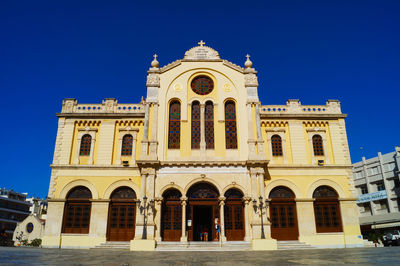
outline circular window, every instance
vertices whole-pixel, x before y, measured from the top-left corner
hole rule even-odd
[[[26,225],[26,229],[28,233],[31,233],[33,231],[34,227],[33,223],[29,223]]]
[[[191,87],[194,92],[200,95],[206,95],[210,93],[213,89],[214,85],[212,79],[206,76],[198,76],[194,78],[191,83]]]

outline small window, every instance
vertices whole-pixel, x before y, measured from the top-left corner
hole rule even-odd
[[[368,194],[368,189],[366,185],[362,186],[360,188],[362,194]]]
[[[171,102],[169,112],[169,122],[168,143],[168,148],[171,149],[180,149],[180,133],[181,107],[180,102],[175,100]]]
[[[323,143],[322,137],[319,135],[314,135],[312,138],[314,154],[316,156],[324,156]]]
[[[192,129],[191,127],[192,133],[191,131],[192,136],[191,146],[192,149],[200,149],[200,134],[201,136],[200,128],[201,130],[200,121],[200,103],[197,101],[196,101],[192,103],[192,112],[191,119],[192,117],[191,125]]]
[[[370,171],[371,175],[375,175],[379,173],[378,168],[377,166],[375,167],[370,168]]]
[[[232,101],[227,101],[225,104],[225,131],[226,145],[226,149],[237,149],[237,132],[235,103]]]
[[[122,144],[121,155],[124,156],[131,156],[132,154],[132,152],[133,136],[129,134],[127,135],[125,135],[122,140]]]
[[[282,146],[282,141],[280,136],[279,135],[275,135],[271,137],[272,155],[275,156],[281,156],[283,155]]]
[[[385,190],[385,187],[383,182],[380,182],[375,185],[377,185],[377,189],[378,191],[382,191]]]
[[[91,143],[92,138],[88,133],[81,138],[80,155],[82,156],[86,156],[90,155]]]
[[[33,231],[34,227],[33,222],[32,224],[31,222],[27,224],[26,226],[26,230],[29,234],[30,233]]]

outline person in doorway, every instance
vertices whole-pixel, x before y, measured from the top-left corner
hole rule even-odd
[[[203,230],[203,241],[208,241],[208,231],[207,227],[204,227]]]
[[[215,240],[219,240],[220,227],[220,223],[219,218],[215,218],[215,222],[216,236]]]

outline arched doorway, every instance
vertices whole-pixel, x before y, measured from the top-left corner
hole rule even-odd
[[[136,193],[129,187],[123,186],[115,189],[111,195],[110,200],[108,220],[107,237],[107,241],[128,241],[133,239],[135,235],[135,227],[136,205],[135,198],[136,200]]]
[[[216,232],[214,224],[216,218],[219,218],[219,210],[218,201],[219,193],[217,188],[211,184],[204,182],[194,184],[187,192],[188,201],[187,208],[186,213],[187,211],[188,228],[188,241],[201,241],[202,233],[207,231],[208,235],[208,241],[212,241],[217,240]]]
[[[328,186],[320,186],[315,190],[313,194],[314,202],[314,210],[316,226],[316,233],[340,232],[344,231],[343,230],[341,220],[341,216],[339,203],[338,196],[337,192],[332,188]]]
[[[63,221],[62,232],[64,233],[85,234],[89,233],[89,229],[91,212],[91,204],[90,200],[92,197],[92,193],[87,187],[83,186],[77,186],[70,190],[66,198]]]
[[[161,229],[162,241],[179,241],[182,234],[182,208],[181,204],[180,199],[182,195],[177,189],[169,189],[163,193],[162,218]]]
[[[295,196],[293,192],[289,188],[282,186],[280,186],[273,189],[270,193],[269,198],[271,199],[270,208],[271,230],[271,234],[272,238],[279,240],[298,240],[299,235],[296,209]]]
[[[228,241],[243,241],[245,236],[244,213],[244,207],[242,199],[243,197],[243,193],[236,189],[229,189],[224,195],[226,199],[224,210],[224,217],[225,235]]]

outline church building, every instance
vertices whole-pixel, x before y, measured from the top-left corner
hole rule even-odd
[[[275,250],[280,241],[291,240],[317,247],[361,247],[362,243],[345,124],[346,114],[342,114],[339,100],[328,100],[325,105],[303,105],[297,100],[288,100],[285,105],[262,105],[258,96],[257,73],[248,55],[243,67],[221,58],[217,51],[207,46],[202,41],[185,53],[183,58],[159,68],[156,54],[147,73],[147,97],[138,104],[122,104],[110,97],[97,104],[82,104],[73,99],[64,99],[58,118],[58,128],[48,196],[48,210],[43,247],[54,248],[90,248],[112,242],[129,243],[130,250],[154,250],[166,243],[179,247],[202,240],[204,245],[218,243],[222,246],[235,242],[247,245],[254,250]]]

